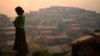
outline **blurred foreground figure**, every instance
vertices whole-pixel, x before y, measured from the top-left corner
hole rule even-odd
[[[15,10],[18,16],[16,18],[14,22],[13,22],[16,29],[15,40],[15,41],[14,45],[13,50],[17,52],[16,56],[26,56],[28,53],[28,48],[26,40],[24,26],[25,20],[25,16],[22,14],[24,14],[24,10],[20,7],[16,7]]]

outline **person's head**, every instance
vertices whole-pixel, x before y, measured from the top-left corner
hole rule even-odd
[[[22,15],[24,12],[23,8],[19,6],[15,8],[15,10],[18,15]]]

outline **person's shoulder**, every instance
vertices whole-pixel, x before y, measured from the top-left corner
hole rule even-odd
[[[20,15],[17,17],[24,17],[24,15]]]
[[[21,18],[25,18],[25,16],[24,15],[20,15],[17,17]]]

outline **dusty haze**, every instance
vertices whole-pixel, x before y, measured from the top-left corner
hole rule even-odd
[[[37,10],[41,8],[45,8],[51,6],[68,6],[82,8],[88,10],[90,10],[95,11],[99,13],[100,11],[100,5],[99,7],[100,3],[100,0],[0,0],[0,13],[2,13],[12,17],[16,16],[16,12],[15,14],[14,9],[16,6],[22,6],[26,12],[33,11]]]

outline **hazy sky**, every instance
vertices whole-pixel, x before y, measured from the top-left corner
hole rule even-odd
[[[5,15],[12,16],[16,16],[16,14],[14,10],[16,6],[22,6],[24,8],[25,12],[29,12],[30,10],[33,11],[34,9],[34,11],[39,9],[42,8],[49,7],[53,5],[54,7],[54,5],[59,6],[67,6],[76,7],[83,8],[88,10],[97,11],[95,12],[100,12],[100,5],[99,7],[100,3],[100,0],[0,0],[0,13],[7,14]]]

